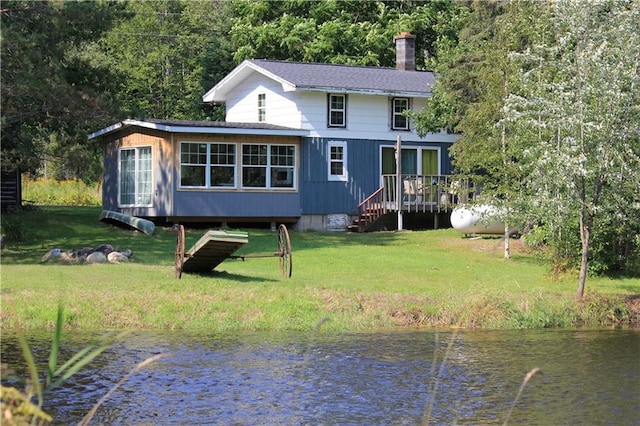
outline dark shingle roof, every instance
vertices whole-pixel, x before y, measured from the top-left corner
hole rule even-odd
[[[413,92],[425,94],[430,93],[435,79],[434,73],[422,71],[405,71],[392,68],[355,66],[328,64],[293,62],[266,60],[249,60],[255,65],[269,72],[294,85],[299,89],[318,89],[325,88],[333,90],[386,92],[384,93],[405,92]]]

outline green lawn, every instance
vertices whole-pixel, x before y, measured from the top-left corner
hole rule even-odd
[[[45,207],[31,212],[2,215],[2,227],[6,236],[0,273],[2,298],[1,328],[50,328],[55,320],[58,305],[62,303],[67,313],[66,327],[88,329],[134,328],[235,330],[306,330],[326,319],[322,328],[337,330],[366,330],[404,326],[446,326],[502,328],[569,326],[627,320],[638,314],[629,310],[630,300],[640,297],[640,279],[590,278],[587,283],[587,297],[581,304],[573,300],[578,277],[569,275],[556,280],[549,276],[547,266],[524,248],[521,241],[512,240],[512,260],[503,260],[503,240],[493,238],[465,239],[453,229],[439,230],[366,233],[340,233],[290,232],[293,249],[293,277],[282,278],[277,258],[227,259],[208,275],[184,274],[179,281],[173,273],[175,234],[170,228],[157,227],[153,237],[98,222],[99,207]],[[133,250],[134,261],[126,264],[68,265],[41,263],[42,256],[53,248],[67,249],[104,244]],[[247,229],[250,241],[237,253],[262,254],[277,251],[277,233],[264,229]],[[207,229],[188,229],[186,236],[188,249]]]

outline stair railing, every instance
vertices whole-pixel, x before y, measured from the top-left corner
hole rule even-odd
[[[384,187],[383,185],[359,204],[357,208],[358,220],[358,231],[362,232],[380,217],[386,213],[386,206],[383,199]]]

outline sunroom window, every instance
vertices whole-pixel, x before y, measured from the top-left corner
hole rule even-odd
[[[150,206],[152,203],[152,164],[151,147],[137,147],[133,148],[124,148],[119,151],[119,206]]]
[[[247,144],[246,144],[242,145],[242,186],[246,188],[295,188],[295,175],[296,147],[292,145]]]
[[[180,187],[187,187],[212,188],[221,187],[235,187],[236,165],[236,144],[216,143],[182,142],[180,145],[181,149],[180,156]]]

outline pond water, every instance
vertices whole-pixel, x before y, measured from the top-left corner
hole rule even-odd
[[[512,408],[508,424],[547,425],[640,425],[640,330],[612,330],[418,331],[344,334],[252,333],[229,335],[170,332],[132,332],[116,342],[99,358],[59,388],[46,395],[44,410],[54,416],[54,424],[73,424],[81,420],[100,398],[140,362],[156,354],[168,355],[131,375],[98,409],[91,424],[131,425],[180,424],[259,424],[280,425],[303,424],[342,425],[486,424],[503,424]],[[16,337],[4,331],[2,338],[2,360],[20,373],[23,364]],[[95,337],[89,334],[65,333],[62,360],[66,360]],[[27,336],[36,358],[44,370],[51,340],[48,335]],[[516,404],[512,406],[525,377],[534,367],[542,370],[530,378]]]

